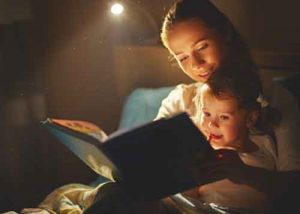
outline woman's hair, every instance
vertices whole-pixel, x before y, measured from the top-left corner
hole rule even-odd
[[[248,63],[251,67],[255,67],[253,61],[247,46],[244,42],[241,36],[237,31],[228,18],[216,7],[208,0],[177,0],[171,7],[165,16],[162,27],[161,32],[161,39],[165,47],[168,47],[168,34],[173,28],[177,24],[186,21],[195,19],[201,21],[209,28],[214,30],[219,33],[222,38],[226,38],[226,42],[228,46],[232,52],[230,58],[234,59],[237,55],[239,60],[243,64]]]
[[[274,128],[280,123],[281,115],[277,109],[273,108],[269,105],[263,106],[261,101],[258,98],[262,96],[263,92],[261,83],[258,73],[249,71],[249,67],[239,67],[235,66],[234,68],[230,67],[224,67],[214,72],[207,82],[205,84],[209,87],[211,95],[219,99],[226,99],[231,98],[236,99],[239,107],[245,109],[250,112],[256,110],[260,113],[258,119],[255,124],[255,127],[259,130],[274,137]],[[199,103],[199,95],[197,95],[196,103]]]

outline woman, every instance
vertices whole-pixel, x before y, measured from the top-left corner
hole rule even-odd
[[[196,113],[194,99],[197,87],[201,86],[217,69],[231,64],[238,67],[245,66],[249,68],[243,70],[251,72],[256,72],[256,68],[251,58],[248,50],[242,39],[226,16],[207,0],[180,0],[173,5],[165,17],[162,29],[161,37],[164,45],[175,59],[183,71],[197,83],[187,85],[181,84],[176,87],[163,102],[156,119],[169,116],[182,111],[187,111],[193,119]],[[272,173],[267,171],[257,172],[254,168],[247,170],[253,173],[245,173],[248,175],[253,175],[253,177],[237,176],[240,178],[235,182],[246,183],[252,185],[256,188],[267,193],[271,198],[283,197],[285,192],[292,186],[291,182],[298,176],[300,167],[300,151],[298,146],[300,121],[299,110],[296,101],[288,91],[278,85],[274,85],[267,96],[271,98],[270,102],[272,106],[277,108],[282,114],[282,121],[279,127],[275,129],[275,135],[278,155],[278,159],[276,164],[278,173]],[[223,168],[223,177],[237,177],[229,172],[225,173]],[[260,180],[254,179],[261,176]],[[264,174],[258,176],[257,173]]]

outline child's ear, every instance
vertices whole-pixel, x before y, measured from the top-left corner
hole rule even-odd
[[[252,128],[256,123],[259,116],[259,112],[256,110],[254,111],[250,111],[247,118],[246,124],[247,128]]]

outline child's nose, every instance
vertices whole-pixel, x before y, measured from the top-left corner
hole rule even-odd
[[[212,128],[218,128],[219,127],[217,122],[214,120],[210,120],[208,124],[209,127]]]

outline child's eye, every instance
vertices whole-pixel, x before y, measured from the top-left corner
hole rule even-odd
[[[200,51],[206,49],[208,46],[208,44],[206,43],[202,45],[197,48],[197,51]]]
[[[221,115],[220,118],[222,120],[228,120],[229,118],[229,117],[225,115]]]
[[[203,114],[205,117],[209,117],[210,115],[210,113],[208,112],[203,112]]]

